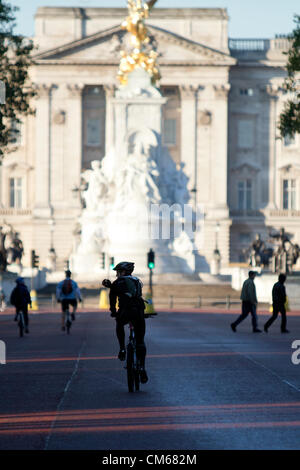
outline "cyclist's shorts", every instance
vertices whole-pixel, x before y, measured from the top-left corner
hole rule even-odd
[[[63,299],[62,302],[62,311],[64,312],[68,309],[70,305],[73,307],[77,307],[77,300],[75,299]]]
[[[130,322],[133,322],[134,324],[144,322],[144,311],[140,309],[133,309],[129,311],[127,310],[118,310],[116,320],[124,325],[125,325]]]

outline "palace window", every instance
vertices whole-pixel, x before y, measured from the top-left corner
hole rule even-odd
[[[285,179],[287,180],[283,180],[283,209],[287,210],[292,209],[292,210],[296,209],[296,180],[294,179]]]
[[[286,135],[284,138],[284,146],[287,147],[294,146],[296,143],[296,138],[294,134],[294,136]]]
[[[246,245],[250,244],[251,240],[251,234],[247,232],[248,233],[244,232],[246,233],[241,232],[239,235],[239,242],[242,244],[248,244]]]
[[[21,123],[16,121],[17,120],[13,120],[11,121],[10,138],[10,143],[14,144],[15,145],[21,145],[22,143],[22,127]]]
[[[250,119],[240,119],[237,123],[237,140],[238,148],[244,150],[246,150],[254,148],[255,144],[255,129],[254,120]]]
[[[176,119],[166,119],[165,118],[164,123],[163,139],[165,145],[171,145],[176,146],[176,127],[177,123]]]
[[[252,185],[252,181],[248,179],[247,180],[239,181],[238,184],[238,209],[241,210],[251,210],[252,208],[252,194],[253,190]]]
[[[22,182],[22,178],[18,177],[16,178],[10,178],[9,181],[9,192],[10,190],[9,199],[9,204],[11,208],[19,209],[22,208],[23,203],[22,186],[23,186]]]
[[[101,119],[95,118],[88,118],[86,122],[86,144],[89,146],[101,146],[101,134],[102,136],[101,123],[102,125]]]
[[[254,90],[251,88],[241,88],[240,91],[240,95],[247,96],[253,96],[254,94]]]

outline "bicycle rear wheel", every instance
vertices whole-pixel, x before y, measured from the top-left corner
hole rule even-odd
[[[127,376],[128,388],[129,392],[134,392],[135,377],[134,374],[134,353],[132,344],[128,344],[127,349],[127,362],[126,366],[127,370]]]
[[[67,334],[70,334],[70,330],[72,323],[70,319],[70,315],[69,311],[66,311],[66,328]]]
[[[18,324],[19,328],[19,336],[22,337],[23,337],[24,333],[24,319],[21,313],[19,315],[19,320]]]
[[[134,378],[135,390],[138,391],[139,391],[140,387],[140,375],[138,369],[135,368],[134,371]]]

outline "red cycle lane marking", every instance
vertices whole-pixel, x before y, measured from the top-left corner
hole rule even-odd
[[[213,356],[211,357],[237,356],[245,354],[252,355],[289,355],[292,353],[289,351],[255,351],[251,352],[247,351],[240,351],[236,352],[212,352],[190,353],[152,354],[147,355],[147,358],[154,358],[191,357],[202,357]],[[32,363],[47,362],[55,362],[74,361],[78,359],[77,357],[53,357],[51,358],[29,358],[11,359],[7,359],[7,363],[27,363],[34,362]],[[79,361],[100,360],[116,360],[116,356],[92,356],[88,357],[81,357]]]

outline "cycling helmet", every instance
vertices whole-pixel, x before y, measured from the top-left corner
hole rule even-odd
[[[23,284],[24,282],[24,278],[23,277],[19,277],[14,281],[18,284]]]
[[[118,263],[113,269],[113,270],[118,271],[124,271],[127,273],[125,274],[130,274],[133,272],[134,268],[134,263],[130,262],[123,261],[123,262]]]

